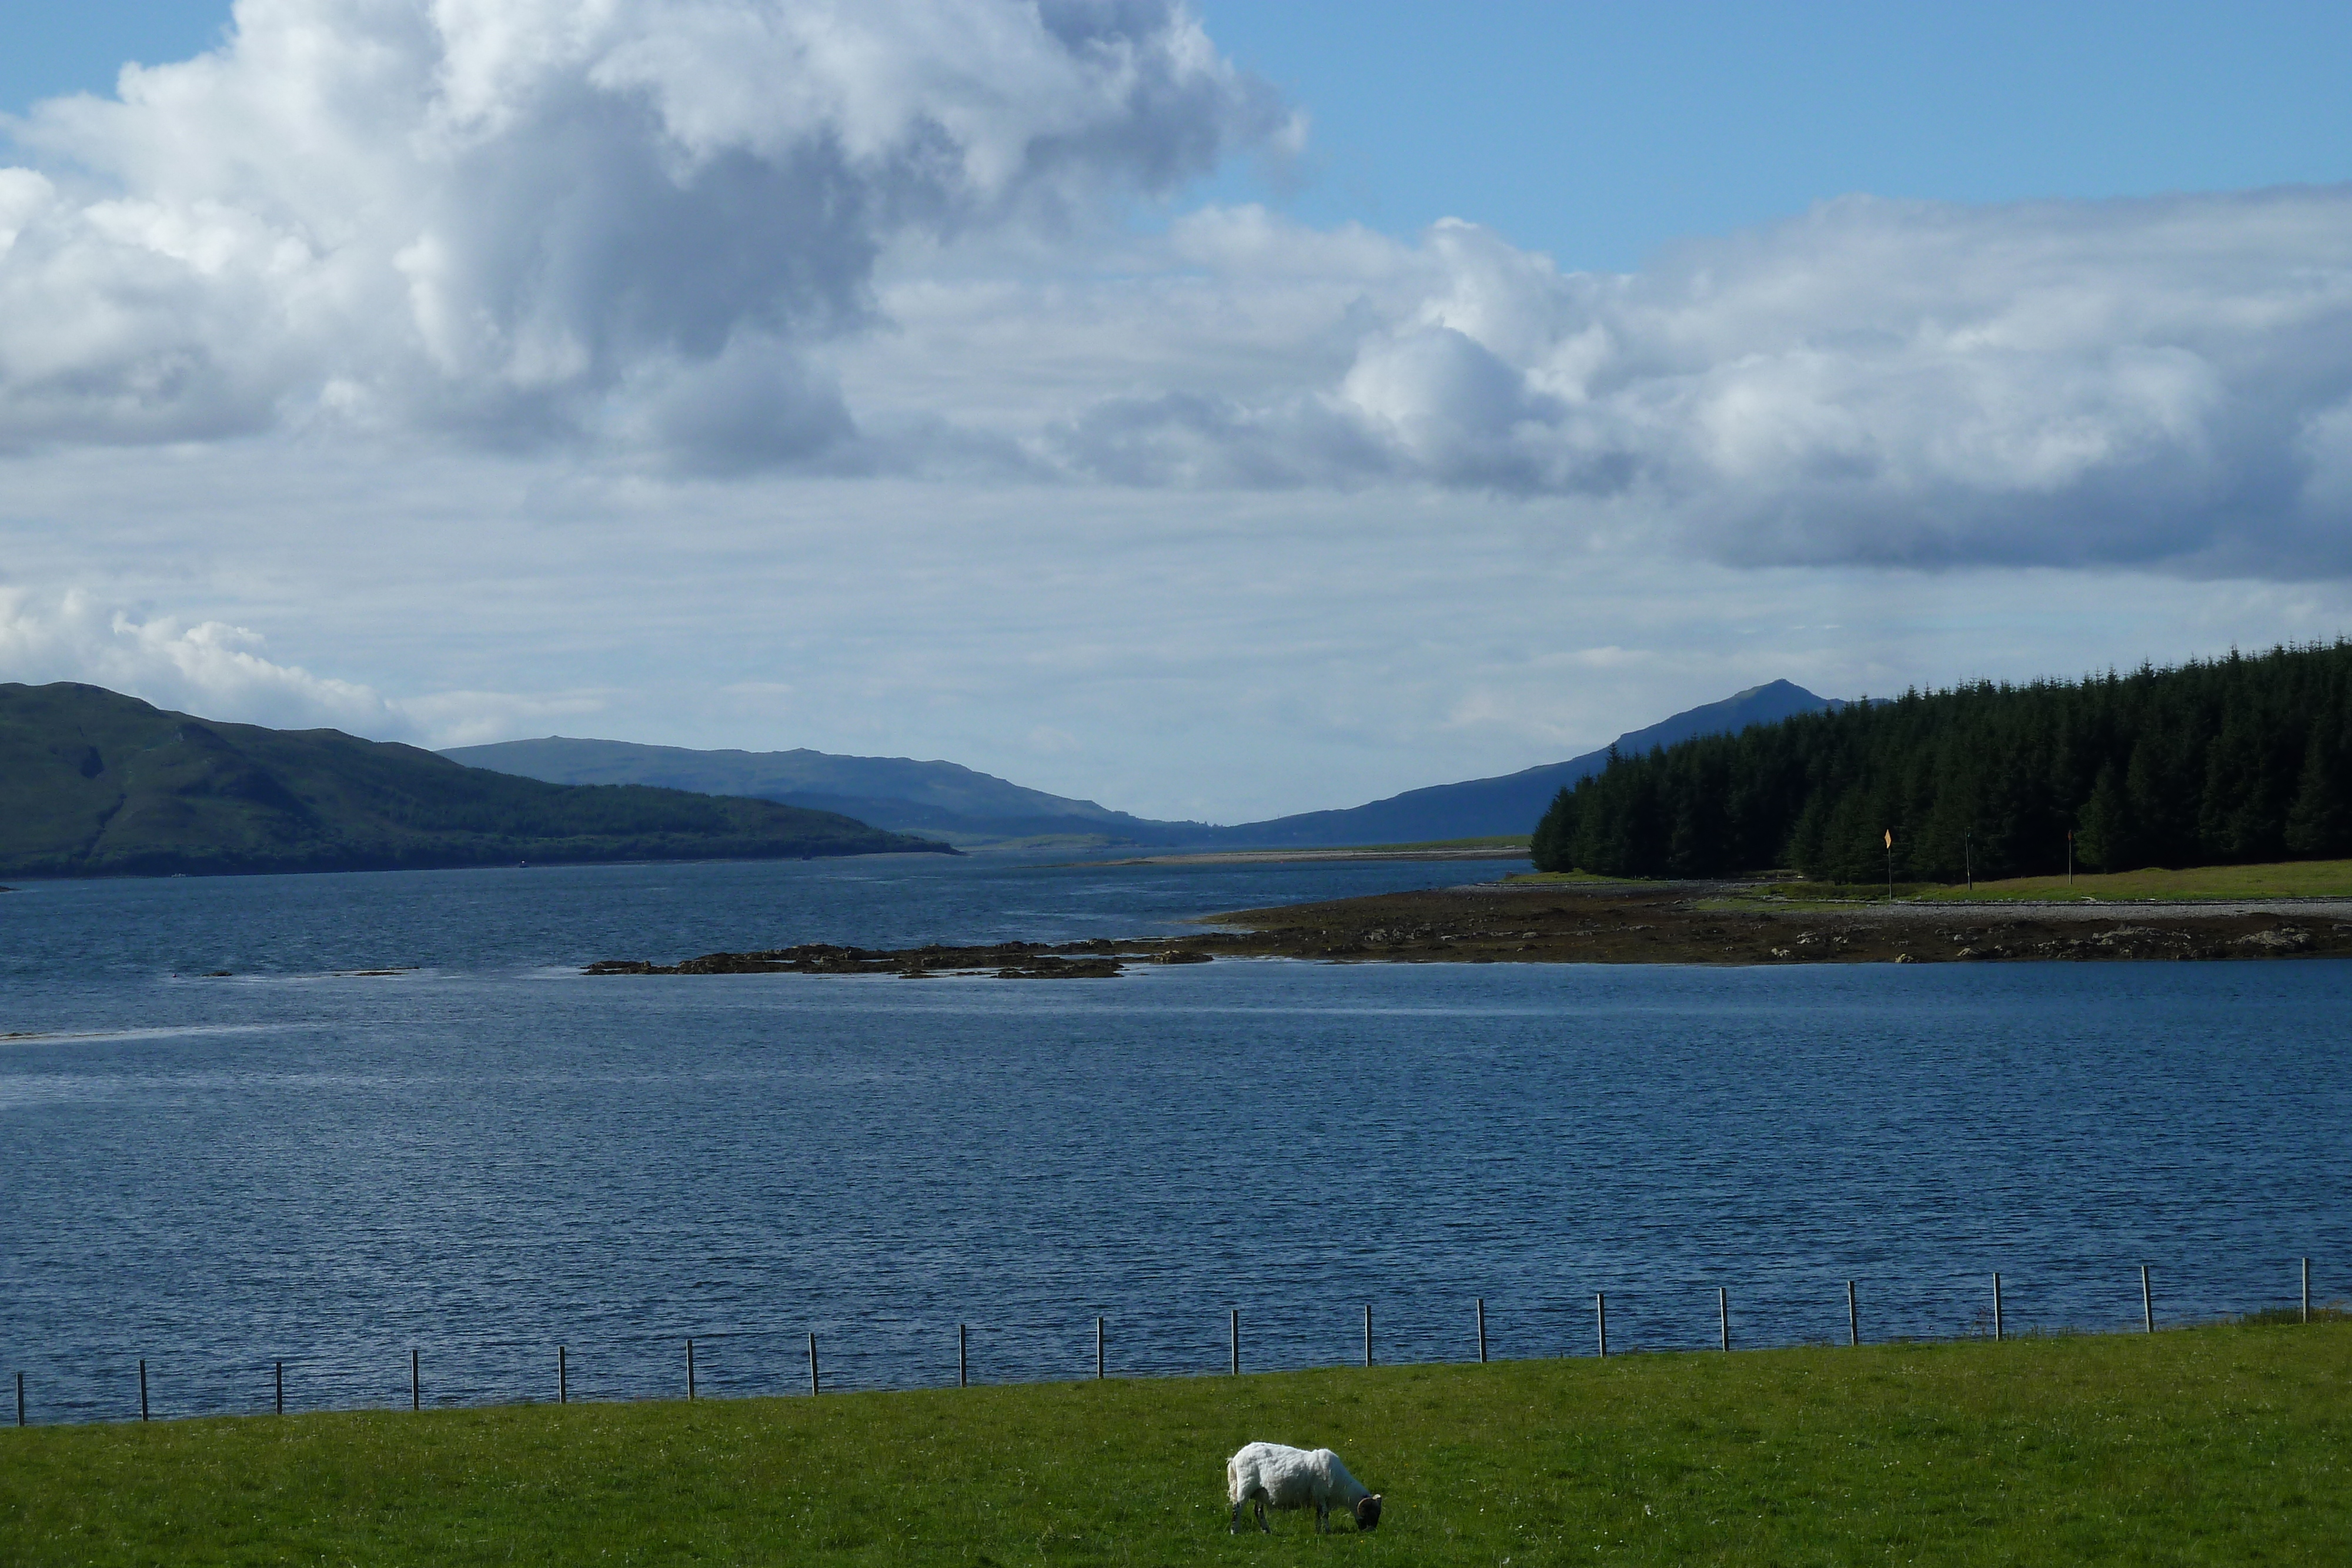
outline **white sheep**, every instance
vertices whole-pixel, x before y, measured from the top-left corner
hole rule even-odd
[[[1228,1490],[1232,1506],[1229,1532],[1238,1532],[1242,1505],[1253,1501],[1259,1529],[1271,1531],[1265,1514],[1267,1505],[1284,1511],[1313,1506],[1319,1531],[1327,1529],[1330,1508],[1336,1503],[1351,1511],[1360,1530],[1375,1529],[1381,1517],[1381,1499],[1357,1481],[1334,1452],[1325,1448],[1307,1451],[1265,1441],[1244,1445],[1227,1462]]]

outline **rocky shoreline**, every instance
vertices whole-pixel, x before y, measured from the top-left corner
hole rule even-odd
[[[673,964],[610,960],[588,966],[589,976],[758,974],[891,975],[912,979],[959,975],[1018,979],[1114,977],[1130,964],[1186,964],[1223,957],[1282,957],[1338,962],[1780,964],[2240,959],[2352,956],[2352,900],[2288,899],[2225,904],[1867,904],[1811,907],[1745,898],[1738,883],[1601,884],[1491,883],[1234,912],[1211,916],[1196,936],[876,949],[816,943],[767,950],[710,954]]]

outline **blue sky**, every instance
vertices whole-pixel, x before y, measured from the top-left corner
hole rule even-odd
[[[224,5],[137,1],[11,16],[0,74],[13,145],[0,144],[0,680],[89,679],[202,714],[450,744],[556,731],[662,743],[939,757],[1149,815],[1243,821],[1561,759],[1671,713],[1780,676],[1834,695],[2134,665],[2352,630],[2352,18],[2344,6],[1200,5],[1160,0],[612,0],[590,13],[524,0],[268,0],[231,33]],[[155,68],[116,100],[122,59]]]

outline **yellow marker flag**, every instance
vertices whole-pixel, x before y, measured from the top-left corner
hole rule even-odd
[[[1886,848],[1891,850],[1892,846],[1892,836],[1891,828],[1885,832],[1885,843]]]

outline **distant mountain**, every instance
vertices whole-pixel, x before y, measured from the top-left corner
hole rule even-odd
[[[1210,831],[1219,843],[1280,848],[1404,842],[1529,833],[1559,791],[1604,767],[1612,749],[1630,756],[1703,735],[1737,733],[1751,725],[1770,723],[1800,714],[1835,710],[1844,705],[1778,679],[1623,735],[1612,747],[1563,762],[1542,765],[1503,776],[1420,789],[1354,808],[1312,812]]]
[[[287,731],[210,722],[93,686],[63,683],[39,686],[0,683],[0,876],[243,873],[442,867],[498,863],[651,859],[797,858],[945,848],[935,842],[885,831],[841,815],[662,789],[562,787],[467,768],[416,747],[363,740],[332,730]]]
[[[467,766],[559,783],[630,783],[755,798],[846,814],[883,828],[934,835],[964,844],[1051,837],[1121,843],[1165,843],[1208,830],[1202,824],[1160,822],[1109,810],[1093,801],[1054,796],[950,762],[833,755],[804,748],[778,752],[694,749],[604,740],[550,737],[450,748],[440,755]]]
[[[632,783],[749,796],[840,812],[898,831],[932,834],[969,846],[1044,837],[1146,847],[1324,847],[1528,833],[1558,791],[1605,765],[1608,749],[1501,777],[1425,788],[1365,805],[1231,826],[1144,819],[1084,800],[1051,795],[947,762],[841,756],[803,749],[781,752],[712,751],[555,737],[454,748],[441,755],[470,766],[560,783]],[[1622,736],[1616,749],[1632,752],[1843,706],[1777,680]]]

